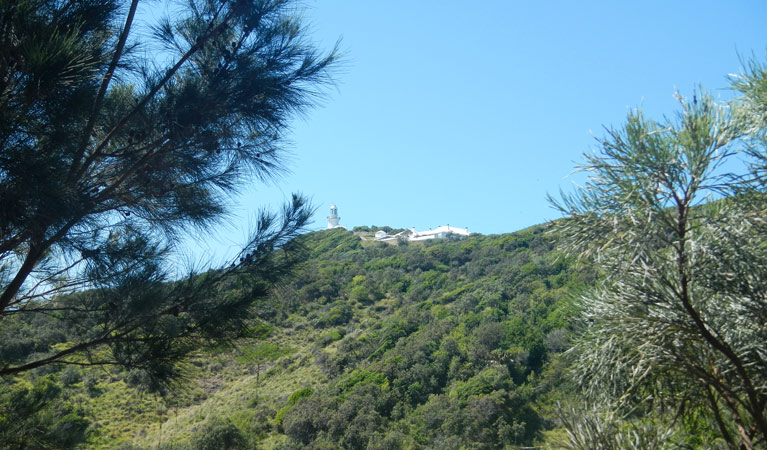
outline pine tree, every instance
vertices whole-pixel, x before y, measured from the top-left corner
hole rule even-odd
[[[126,5],[116,0],[4,0],[0,2],[0,343],[0,375],[11,375],[49,364],[114,364],[147,372],[152,380],[167,381],[179,375],[177,363],[192,350],[241,336],[253,306],[268,294],[269,288],[294,261],[284,249],[308,221],[311,211],[304,199],[296,195],[280,216],[261,212],[255,232],[238,256],[226,266],[180,279],[171,275],[170,257],[177,256],[176,243],[190,233],[205,233],[221,222],[230,208],[229,199],[246,181],[267,179],[282,170],[280,146],[290,118],[314,103],[337,57],[336,49],[322,55],[310,44],[289,0],[194,0],[152,26],[150,36],[136,22],[139,0]]]

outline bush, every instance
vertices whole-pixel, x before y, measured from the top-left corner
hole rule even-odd
[[[220,419],[216,418],[209,421],[199,430],[193,436],[191,448],[194,450],[231,450],[246,449],[250,448],[245,437],[239,429],[228,419]]]

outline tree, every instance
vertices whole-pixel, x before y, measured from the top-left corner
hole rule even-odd
[[[322,56],[306,42],[304,30],[288,0],[189,0],[185,7],[154,25],[149,36],[136,30],[137,0],[125,5],[117,0],[25,0],[0,1],[0,250],[0,375],[12,375],[50,364],[113,364],[143,370],[161,382],[178,376],[177,362],[192,350],[242,335],[252,306],[269,293],[269,288],[293,263],[285,250],[312,213],[304,199],[296,195],[280,217],[263,211],[251,240],[229,265],[183,278],[173,277],[169,258],[178,254],[175,245],[189,233],[206,233],[227,216],[229,196],[251,178],[264,180],[281,171],[280,144],[290,118],[312,104],[338,55],[335,49]]]
[[[764,146],[754,140],[764,129],[765,122],[755,123],[753,109],[767,105],[763,93],[767,84],[764,70],[752,70],[734,85],[745,95],[729,105],[719,105],[701,91],[688,100],[678,96],[682,108],[676,117],[659,122],[645,118],[640,111],[632,112],[623,128],[608,130],[606,138],[599,140],[599,153],[586,155],[587,183],[573,194],[562,194],[560,200],[551,200],[567,217],[552,228],[562,236],[561,244],[568,252],[590,259],[601,269],[604,281],[577,300],[582,313],[582,335],[574,353],[574,373],[589,398],[646,430],[646,418],[661,416],[665,424],[678,432],[676,439],[692,439],[699,430],[716,430],[717,438],[705,445],[752,448],[767,445],[767,331],[767,253],[765,246]],[[744,139],[752,144],[748,153],[742,151]]]
[[[9,385],[2,384],[2,391],[0,391],[0,443],[7,449],[51,448],[62,449],[74,448],[85,439],[88,423],[83,417],[84,413],[72,405],[67,405],[56,401],[62,388],[49,375],[36,379],[33,384],[25,380]]]

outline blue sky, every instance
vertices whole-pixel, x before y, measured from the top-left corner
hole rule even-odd
[[[740,58],[754,56],[767,62],[767,3],[761,0],[608,2],[604,1],[378,1],[306,0],[300,5],[316,45],[329,50],[340,37],[345,60],[322,104],[294,122],[290,138],[289,172],[267,186],[255,184],[238,198],[237,213],[217,238],[210,240],[209,251],[220,255],[236,248],[258,207],[276,207],[294,191],[310,196],[318,209],[312,229],[323,229],[330,205],[336,203],[344,226],[377,225],[423,229],[449,224],[485,234],[511,232],[558,217],[546,200],[546,194],[568,188],[577,177],[570,176],[582,153],[595,148],[594,136],[603,136],[603,126],[620,126],[630,109],[640,107],[653,119],[676,111],[675,90],[688,97],[698,85],[727,99],[727,74],[740,72]]]

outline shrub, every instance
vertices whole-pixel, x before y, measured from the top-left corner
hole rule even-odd
[[[215,418],[205,423],[203,427],[194,434],[191,447],[194,450],[231,450],[246,449],[250,448],[245,437],[239,429],[228,419],[223,419]]]

